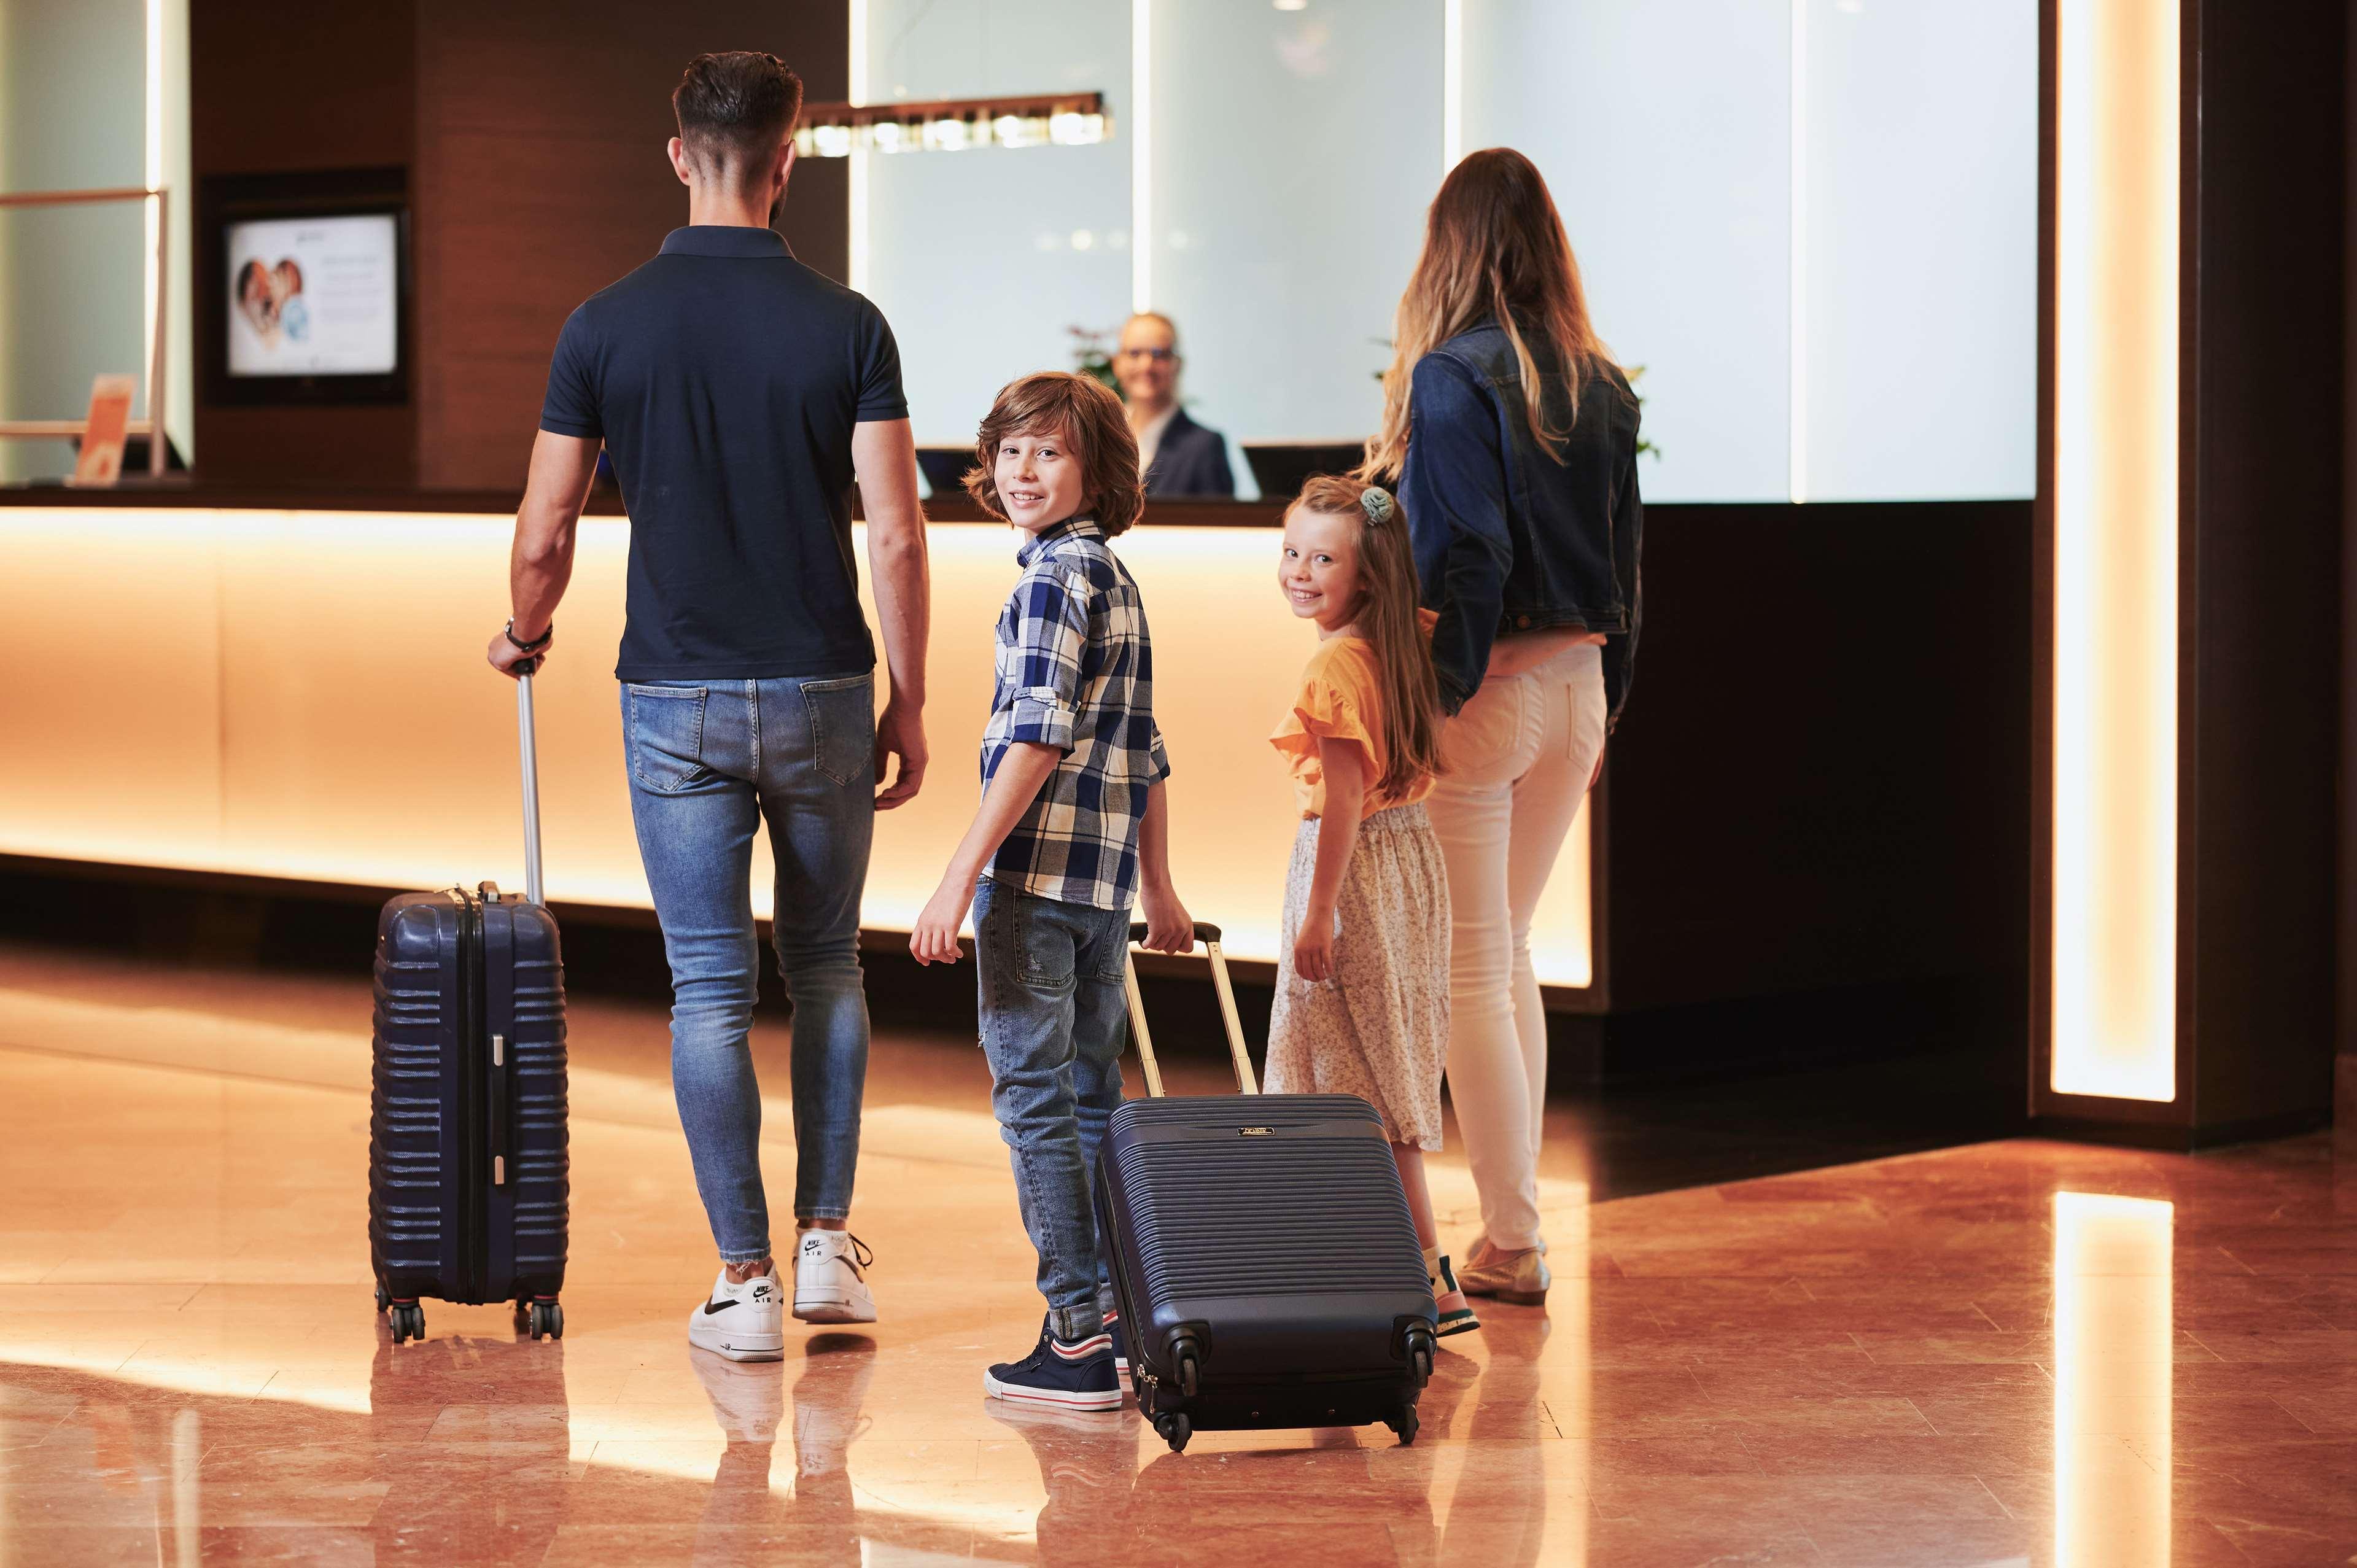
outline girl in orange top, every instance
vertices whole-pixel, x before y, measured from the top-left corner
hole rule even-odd
[[[1291,768],[1302,818],[1288,879],[1266,1074],[1270,1092],[1352,1093],[1371,1102],[1384,1122],[1435,1292],[1439,1335],[1459,1334],[1480,1326],[1438,1246],[1422,1156],[1441,1147],[1441,1079],[1448,1031],[1449,900],[1442,854],[1421,804],[1437,770],[1441,711],[1405,524],[1392,496],[1338,478],[1313,478],[1286,513],[1278,583],[1296,616],[1316,621],[1321,637],[1292,709],[1271,737]]]

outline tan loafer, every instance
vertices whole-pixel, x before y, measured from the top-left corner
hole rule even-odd
[[[1491,1256],[1480,1261],[1469,1261],[1456,1267],[1457,1283],[1467,1295],[1497,1299],[1516,1305],[1543,1306],[1551,1283],[1551,1273],[1539,1248],[1521,1252]]]

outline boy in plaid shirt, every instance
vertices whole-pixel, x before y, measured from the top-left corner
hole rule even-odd
[[[1135,898],[1148,926],[1147,947],[1176,952],[1192,948],[1192,922],[1173,889],[1167,862],[1167,757],[1152,710],[1152,650],[1136,584],[1108,546],[1143,510],[1135,444],[1119,400],[1091,378],[1049,371],[1008,384],[981,425],[968,491],[1029,536],[1016,556],[1023,571],[998,622],[995,705],[982,745],[983,803],[910,939],[919,962],[955,962],[967,905],[974,908],[982,1041],[994,1076],[994,1110],[1009,1147],[1024,1219],[1039,1257],[1038,1283],[1049,1310],[1030,1355],[987,1369],[985,1390],[996,1396],[1073,1409],[1117,1409],[1119,1343],[1089,1187],[1099,1143],[1120,1094],[1130,908]]]

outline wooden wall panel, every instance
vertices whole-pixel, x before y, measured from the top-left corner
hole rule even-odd
[[[254,0],[202,0],[189,7],[191,173],[198,184],[222,176],[407,166],[413,162],[417,120],[414,7],[410,0],[380,0],[366,5],[290,6]],[[414,404],[320,407],[231,407],[210,403],[199,390],[196,416],[199,478],[207,483],[321,485],[354,488],[402,487],[414,482],[418,423]],[[197,309],[206,311],[226,288],[221,265],[199,228],[195,276]],[[198,331],[199,355],[211,352],[206,333]]]
[[[2188,115],[2188,371],[2194,493],[2186,513],[2185,688],[2179,693],[2185,768],[2180,779],[2180,1056],[2190,1056],[2191,1116],[2204,1142],[2241,1130],[2321,1122],[2330,1105],[2335,976],[2333,859],[2338,719],[2341,371],[2332,356],[2342,337],[2342,133],[2347,15],[2340,0],[2295,0],[2259,10],[2206,0],[2188,70],[2201,115]]]
[[[1649,507],[1645,538],[1645,614],[1629,711],[1611,745],[1604,787],[1603,971],[1615,1013],[1821,989],[1954,979],[2022,985],[2028,909],[2029,503],[1989,503]]]
[[[420,375],[419,474],[428,488],[512,487],[522,483],[556,335],[574,306],[655,252],[664,234],[685,220],[685,197],[663,153],[674,127],[668,97],[687,60],[705,49],[767,48],[798,70],[811,100],[841,99],[847,86],[847,7],[840,4],[781,5],[735,0],[676,8],[609,1],[485,5],[417,0],[418,152],[416,165]],[[846,192],[839,167],[798,171],[783,227],[805,261],[839,274],[846,242]]]

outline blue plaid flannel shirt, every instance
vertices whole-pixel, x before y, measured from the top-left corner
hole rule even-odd
[[[1066,754],[984,872],[1003,885],[1054,900],[1108,909],[1129,908],[1136,892],[1138,834],[1149,789],[1171,771],[1153,714],[1151,640],[1137,586],[1092,519],[1076,516],[1027,541],[1017,554],[1022,572],[996,626],[995,705],[980,749],[985,790],[1010,744],[1031,743],[1060,747]]]

